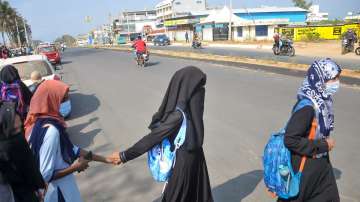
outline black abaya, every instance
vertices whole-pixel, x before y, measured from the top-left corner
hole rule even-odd
[[[158,111],[154,116],[150,125],[151,133],[143,138],[132,147],[125,151],[120,153],[121,159],[124,163],[141,155],[148,151],[155,145],[160,143],[165,138],[169,138],[172,143],[179,130],[183,119],[181,112],[176,111],[176,107],[180,107],[185,112],[187,121],[187,125],[185,142],[176,153],[176,163],[163,195],[162,202],[213,202],[210,183],[204,153],[202,147],[204,135],[203,117],[205,90],[204,86],[206,82],[206,76],[200,69],[193,67],[187,67],[176,72],[171,81],[162,103]]]
[[[314,108],[307,106],[292,115],[287,127],[285,135],[285,144],[290,150],[292,154],[292,163],[294,171],[298,171],[300,166],[302,154],[308,156],[302,175],[300,191],[299,196],[290,200],[286,200],[278,199],[279,202],[340,202],[336,181],[334,176],[333,169],[328,156],[315,159],[311,157],[317,154],[328,152],[328,147],[325,140],[316,140],[312,141],[308,139],[309,133],[314,116]]]

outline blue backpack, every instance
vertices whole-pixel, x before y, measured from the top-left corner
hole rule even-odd
[[[185,114],[179,107],[175,108],[182,113],[183,119],[182,124],[176,137],[174,141],[175,148],[174,151],[171,151],[171,144],[168,138],[166,138],[159,144],[154,146],[148,153],[148,165],[152,175],[155,180],[159,182],[167,182],[172,173],[172,169],[175,165],[176,159],[176,152],[183,144],[185,140],[186,134],[187,121]]]
[[[302,157],[301,165],[299,171],[295,174],[291,162],[291,153],[289,149],[284,145],[285,128],[279,132],[272,135],[265,148],[264,153],[263,159],[264,175],[264,181],[267,188],[273,197],[279,197],[283,199],[287,199],[295,197],[299,194],[300,188],[300,182],[302,174],[306,159],[306,157]],[[307,99],[303,99],[299,101],[293,110],[293,114],[306,106],[313,106],[313,103]],[[309,137],[311,140],[314,137],[316,128],[316,120],[314,119],[313,123]]]

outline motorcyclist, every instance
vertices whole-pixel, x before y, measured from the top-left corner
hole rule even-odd
[[[134,42],[132,46],[134,49],[135,47],[137,59],[143,54],[147,53],[147,46],[145,42],[146,41],[143,41],[141,36],[140,34]]]
[[[347,32],[344,33],[343,38],[343,39],[347,39],[348,40],[348,44],[352,45],[353,47],[354,43],[357,43],[357,34],[352,30],[354,29],[348,29]]]
[[[276,32],[273,37],[275,45],[280,49],[280,37],[281,37],[279,33],[277,32]]]
[[[192,46],[195,47],[199,47],[201,44],[198,34],[194,33],[194,36]]]

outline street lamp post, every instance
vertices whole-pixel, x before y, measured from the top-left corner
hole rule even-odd
[[[233,15],[232,8],[232,0],[229,0],[229,5],[230,3],[229,8],[229,16],[230,14],[229,19],[229,24],[228,29],[229,27],[228,32],[229,30],[228,37],[228,38],[231,42],[232,38],[232,13]]]

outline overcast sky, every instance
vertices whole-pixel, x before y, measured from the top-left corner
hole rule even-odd
[[[64,34],[70,34],[75,36],[82,33],[86,33],[91,29],[99,25],[109,22],[109,17],[110,13],[114,16],[119,14],[122,10],[131,10],[152,9],[160,0],[141,0],[137,1],[131,0],[8,0],[12,6],[16,8],[29,22],[32,28],[33,34],[33,38],[48,41],[54,40],[55,38]],[[313,0],[313,4],[319,4],[321,12],[328,12],[331,18],[343,18],[348,11],[356,12],[360,12],[360,0]],[[233,0],[233,8],[243,8],[260,7],[261,5],[272,6],[292,6],[292,0]],[[228,4],[228,0],[208,0],[208,6],[216,6]],[[93,20],[90,24],[85,23],[85,16],[92,16]]]

